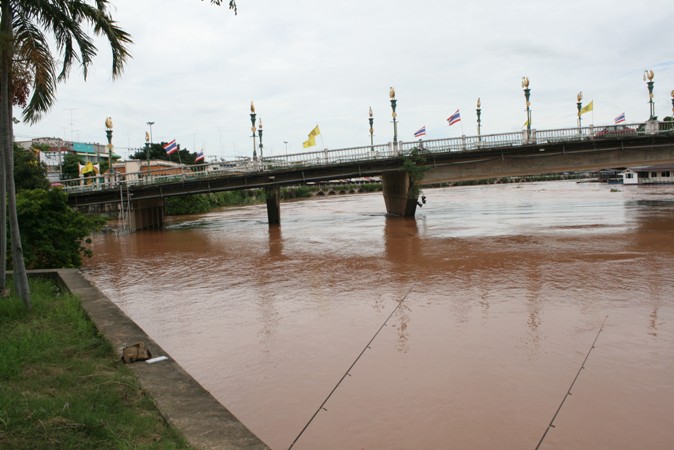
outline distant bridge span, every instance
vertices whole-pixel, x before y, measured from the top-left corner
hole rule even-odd
[[[213,170],[214,163],[188,167],[184,174],[170,177],[149,176],[145,173],[125,174],[127,178],[82,186],[82,180],[69,180],[65,183],[71,205],[75,207],[112,203],[132,205],[132,227],[136,229],[161,227],[163,223],[163,199],[167,197],[242,189],[265,188],[269,223],[280,223],[280,187],[328,180],[368,176],[381,176],[384,184],[384,197],[388,214],[413,217],[418,203],[413,187],[447,182],[636,166],[674,163],[674,131],[656,122],[625,127],[603,127],[599,133],[594,127],[532,132],[528,137],[526,132],[400,143],[267,157],[260,161],[239,162],[223,170]],[[421,180],[412,181],[404,165],[407,160],[425,168]]]

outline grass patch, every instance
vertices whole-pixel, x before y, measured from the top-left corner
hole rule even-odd
[[[60,291],[52,281],[31,278],[30,283],[33,305],[32,311],[26,311],[21,300],[15,297],[0,299],[0,448],[25,449],[59,448],[76,449],[179,449],[189,448],[184,439],[163,420],[151,400],[141,389],[133,373],[121,362],[108,342],[98,333],[81,308],[78,297]]]

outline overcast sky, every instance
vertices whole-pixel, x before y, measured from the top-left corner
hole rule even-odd
[[[129,149],[142,148],[151,120],[153,142],[175,140],[190,151],[204,150],[208,160],[252,155],[249,108],[252,99],[263,122],[264,155],[280,155],[290,153],[303,151],[302,143],[317,123],[321,131],[315,150],[369,145],[368,107],[374,111],[375,143],[391,142],[393,135],[388,88],[396,87],[399,140],[412,141],[414,131],[426,125],[427,140],[476,134],[476,99],[482,98],[482,134],[519,131],[527,118],[521,83],[523,75],[530,79],[533,129],[574,127],[576,123],[576,94],[583,90],[584,104],[594,100],[594,112],[583,115],[584,124],[612,124],[615,117],[624,111],[628,122],[644,121],[649,116],[647,88],[642,78],[645,69],[655,70],[655,113],[661,118],[671,114],[674,83],[674,57],[673,44],[674,1],[652,0],[643,5],[623,0],[532,0],[515,3],[498,0],[359,0],[238,0],[238,13],[197,0],[113,0],[113,17],[134,39],[131,58],[121,79],[112,82],[110,53],[103,40],[99,41],[99,55],[85,83],[78,69],[60,86],[54,108],[35,126],[15,125],[16,140],[53,136],[81,142],[105,142],[104,118],[113,117],[115,152],[127,157]],[[459,108],[463,120],[449,128],[446,118]]]

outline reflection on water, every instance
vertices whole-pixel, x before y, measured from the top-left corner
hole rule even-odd
[[[272,448],[287,448],[411,286],[415,286],[293,448],[302,449],[387,448],[534,448],[555,412],[607,314],[609,318],[597,344],[542,448],[667,448],[674,438],[671,422],[674,404],[674,189],[665,187],[623,187],[616,193],[603,184],[553,183],[462,187],[426,190],[428,201],[413,219],[386,219],[381,194],[326,198],[283,204],[283,226],[267,227],[264,206],[236,208],[176,220],[165,230],[95,238],[93,257],[84,273],[182,364],[188,371]]]

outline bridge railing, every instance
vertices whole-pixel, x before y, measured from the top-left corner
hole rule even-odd
[[[323,150],[265,157],[259,160],[248,158],[235,161],[229,161],[186,166],[181,168],[175,173],[166,174],[166,168],[161,168],[133,173],[116,172],[99,176],[60,181],[67,192],[77,192],[116,189],[121,185],[142,185],[163,184],[193,179],[220,177],[224,173],[241,174],[272,170],[324,166],[343,163],[350,163],[392,158],[408,155],[414,148],[419,148],[428,153],[464,152],[492,148],[502,148],[505,152],[510,147],[517,147],[525,145],[542,145],[549,143],[571,142],[592,139],[631,137],[645,134],[672,133],[673,126],[669,122],[654,123],[580,127],[549,130],[524,130],[516,132],[429,140],[421,140],[328,150]]]

